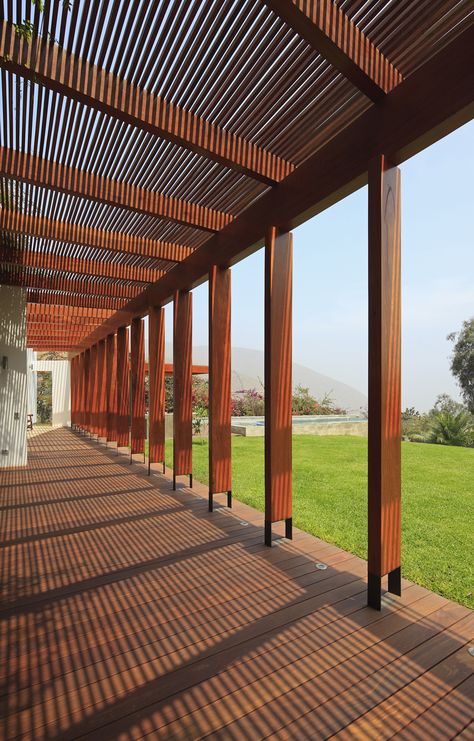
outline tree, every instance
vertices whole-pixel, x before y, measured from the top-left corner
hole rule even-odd
[[[474,316],[464,322],[461,331],[449,334],[447,339],[454,343],[453,354],[451,360],[451,370],[457,381],[460,387],[463,398],[470,412],[474,415]]]
[[[468,412],[464,411],[454,414],[445,411],[436,413],[433,417],[433,426],[430,441],[438,444],[460,446],[471,446],[474,441],[474,430],[471,416]]]

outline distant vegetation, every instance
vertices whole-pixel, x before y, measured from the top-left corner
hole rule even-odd
[[[455,401],[444,393],[438,397],[434,406],[428,413],[422,414],[414,408],[407,408],[402,414],[402,431],[404,439],[413,442],[420,442],[469,447],[474,447],[474,417],[466,406]]]

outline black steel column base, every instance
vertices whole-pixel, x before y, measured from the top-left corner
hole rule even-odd
[[[401,567],[399,567],[389,572],[388,577],[388,590],[389,592],[398,596],[401,596]]]
[[[174,492],[176,489],[176,477],[173,473],[173,484],[172,488]]]
[[[208,499],[208,510],[209,512],[213,512],[213,494],[210,490],[209,492]]]
[[[368,572],[368,583],[367,594],[368,600],[367,602],[368,606],[379,611],[381,610],[381,576]]]
[[[192,488],[193,486],[193,475],[191,472],[189,475],[189,488]]]
[[[272,523],[269,521],[265,521],[264,530],[264,542],[266,546],[271,547],[272,543]]]
[[[291,540],[292,538],[292,518],[287,518],[285,521],[285,536],[286,538]]]
[[[228,508],[232,508],[232,491],[228,491],[227,494],[227,504]]]

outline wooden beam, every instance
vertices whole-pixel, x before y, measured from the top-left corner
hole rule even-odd
[[[0,280],[3,284],[22,286],[27,288],[55,290],[108,298],[125,299],[139,295],[143,289],[142,285],[123,285],[119,283],[108,282],[93,282],[86,279],[62,277],[60,273],[48,275],[6,263],[0,263]]]
[[[331,0],[319,0],[313,3],[306,0],[264,0],[265,4],[269,7],[303,38],[307,41],[310,46],[327,60],[357,88],[373,101],[377,101],[403,81],[403,76],[347,15]]]
[[[132,84],[68,52],[58,45],[40,37],[35,37],[28,43],[17,35],[13,24],[3,21],[0,27],[0,67],[24,78],[40,84],[51,90],[154,135],[163,138],[219,163],[231,169],[268,184],[279,182],[293,169],[291,163],[224,129],[203,119],[164,99]]]
[[[209,276],[209,511],[213,510],[213,495],[222,492],[227,493],[227,504],[231,507],[232,473],[231,434],[231,269],[212,266]]]
[[[27,303],[26,308],[27,318],[34,316],[39,317],[53,318],[60,317],[63,319],[71,318],[78,319],[84,318],[92,321],[96,320],[100,322],[109,317],[113,314],[113,310],[88,308],[84,307],[72,307],[60,305],[56,306],[52,305],[41,306],[35,303]]]
[[[117,332],[117,436],[117,447],[127,447],[130,442],[129,436],[130,404],[128,346],[128,332],[126,327],[120,327]]]
[[[131,362],[131,391],[132,399],[131,422],[131,454],[144,453],[145,437],[145,400],[144,369],[144,324],[143,320],[139,318],[135,318],[132,322],[131,327],[131,350],[130,354]]]
[[[149,309],[148,322],[149,348],[148,356],[149,360],[149,464],[153,463],[162,462],[165,468],[165,340],[165,310],[160,307],[153,307]]]
[[[23,247],[14,251],[4,248],[0,250],[0,262],[26,267],[30,267],[45,270],[73,273],[84,276],[104,277],[144,284],[152,283],[164,275],[164,271],[137,266],[111,262],[103,259],[84,259],[63,255],[54,254],[49,252],[39,252]],[[147,285],[141,285],[142,291]],[[109,254],[104,250],[104,255]]]
[[[136,315],[145,313],[149,305],[164,305],[174,296],[175,291],[195,287],[207,276],[211,265],[229,266],[262,246],[265,229],[274,225],[287,230],[294,228],[367,183],[367,162],[380,151],[384,151],[395,164],[399,164],[471,119],[474,114],[472,50],[474,46],[474,26],[471,26],[387,95],[382,104],[374,106],[322,147],[276,188],[265,194],[217,235],[212,237],[180,265],[176,267],[91,334],[89,342],[113,330],[120,322],[129,321]]]
[[[275,227],[267,231],[265,247],[265,450],[265,544],[271,547],[271,524],[285,519],[286,537],[292,538],[292,256],[293,250],[291,233],[278,234]]]
[[[107,441],[117,441],[117,344],[115,335],[111,334],[106,339],[106,384],[107,414],[106,433]]]
[[[65,308],[100,309],[105,310],[109,309],[113,310],[112,316],[116,317],[116,313],[123,304],[123,300],[112,298],[105,298],[98,296],[86,296],[79,294],[59,292],[60,291],[49,291],[42,289],[27,289],[27,302],[31,304],[38,304],[42,308],[48,305],[61,306]]]
[[[174,197],[166,196],[161,193],[145,189],[126,182],[114,180],[88,171],[84,171],[56,162],[46,160],[29,153],[18,152],[12,149],[0,147],[0,175],[58,192],[174,222],[205,231],[214,232],[219,230],[232,220],[232,215]]]
[[[173,425],[174,433],[173,456],[173,488],[176,488],[176,477],[180,475],[190,475],[190,487],[192,483],[192,293],[187,291],[175,293],[174,302],[173,352],[174,373],[173,378]]]
[[[58,241],[70,244],[87,246],[115,252],[121,252],[155,258],[167,262],[179,262],[192,253],[191,248],[182,245],[120,232],[99,229],[76,223],[65,222],[49,219],[45,217],[17,212],[3,208],[0,212],[0,230],[20,234],[25,234],[39,238]]]
[[[369,172],[369,357],[368,480],[368,604],[379,610],[381,606],[381,577],[388,573],[388,590],[400,595],[401,585],[400,565],[401,517],[401,248],[400,215],[400,170],[390,166],[386,157],[380,156],[371,161]]]

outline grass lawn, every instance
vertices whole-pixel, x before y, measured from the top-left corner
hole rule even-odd
[[[412,443],[402,443],[402,504],[403,508],[402,569],[405,577],[462,604],[474,607],[474,449]],[[365,558],[367,538],[367,439],[345,436],[294,436],[293,441],[294,525]],[[264,509],[263,457],[263,438],[233,437],[233,492],[236,498],[260,510]],[[208,482],[208,453],[207,440],[193,442],[193,466],[195,478],[204,483]],[[167,444],[167,461],[172,461],[172,445],[170,440]]]

